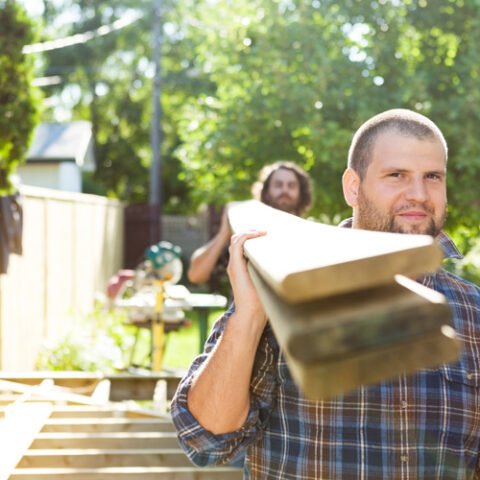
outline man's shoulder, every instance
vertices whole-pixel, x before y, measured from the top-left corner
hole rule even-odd
[[[441,231],[435,239],[442,249],[444,253],[445,258],[461,260],[463,256],[449,235],[445,231]]]
[[[441,290],[448,297],[462,298],[467,297],[472,301],[480,305],[480,286],[477,285],[467,280],[452,272],[445,269],[440,269],[436,274],[438,280],[437,284],[437,288]]]
[[[468,280],[449,270],[443,268],[438,271],[439,278],[440,278],[454,289],[480,297],[480,286]],[[455,265],[455,261],[462,260],[464,257],[458,249],[453,241],[446,232],[443,231],[435,238],[443,250],[445,259],[451,261],[451,265]]]

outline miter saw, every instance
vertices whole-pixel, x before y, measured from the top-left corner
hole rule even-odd
[[[145,260],[136,268],[141,268],[145,273],[147,277],[149,276],[161,280],[167,284],[176,284],[181,278],[183,272],[183,268],[181,260],[182,251],[180,247],[166,241],[162,241],[147,248],[144,254]]]
[[[181,258],[182,251],[180,247],[166,241],[162,241],[145,249],[142,262],[133,270],[121,271],[117,274],[117,282],[113,281],[109,283],[108,293],[113,302],[113,306],[122,309],[127,312],[129,323],[137,327],[150,329],[151,335],[150,368],[156,372],[162,368],[165,343],[165,333],[178,329],[186,323],[184,310],[178,300],[191,294],[185,286],[175,284],[181,279],[183,270]],[[131,354],[131,362],[132,366],[139,332],[138,328]]]
[[[181,325],[185,317],[184,311],[176,305],[169,305],[169,298],[179,299],[185,297],[190,293],[187,288],[182,285],[175,285],[180,281],[183,271],[183,265],[181,259],[182,251],[180,247],[167,241],[162,241],[149,247],[144,251],[143,259],[134,270],[122,270],[117,275],[122,286],[115,288],[109,288],[109,296],[113,299],[113,305],[127,310],[130,322],[135,323],[149,321],[159,309],[158,300],[159,288],[162,288],[162,318],[168,328],[173,329],[177,326]]]

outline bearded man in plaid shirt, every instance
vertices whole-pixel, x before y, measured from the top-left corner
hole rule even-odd
[[[305,398],[294,383],[248,274],[243,253],[244,241],[263,234],[259,232],[235,234],[231,239],[229,271],[235,303],[215,324],[203,354],[196,358],[180,385],[172,404],[172,415],[181,444],[194,463],[200,465],[228,463],[245,454],[244,479],[298,480],[473,479],[478,468],[480,437],[480,288],[442,269],[417,280],[446,296],[452,311],[453,325],[464,346],[460,361],[363,387],[328,401],[311,401]],[[362,125],[353,138],[343,182],[345,199],[353,210],[353,218],[342,226],[371,230],[433,235],[441,245],[447,258],[462,258],[450,238],[442,231],[447,209],[446,181],[447,147],[444,137],[436,125],[422,114],[397,108],[377,115]]]

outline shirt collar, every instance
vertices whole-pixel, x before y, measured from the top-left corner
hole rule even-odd
[[[435,239],[442,249],[444,254],[444,258],[458,259],[462,259],[463,256],[458,249],[453,241],[446,232],[441,231],[439,235]],[[338,226],[346,228],[351,228],[353,223],[353,218],[350,217],[342,221]]]

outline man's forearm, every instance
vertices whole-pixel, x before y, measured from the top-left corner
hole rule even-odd
[[[264,319],[254,315],[235,312],[229,319],[226,328],[213,351],[201,370],[197,374],[188,393],[188,406],[191,413],[204,428],[215,434],[219,434],[234,431],[242,426],[248,414],[250,403],[250,382],[256,350],[263,331],[265,323]]]
[[[223,250],[228,242],[228,238],[226,239],[219,235],[217,235],[209,242],[195,251],[192,256],[188,272],[188,277],[191,283],[201,283],[207,281],[210,277],[213,270]]]

